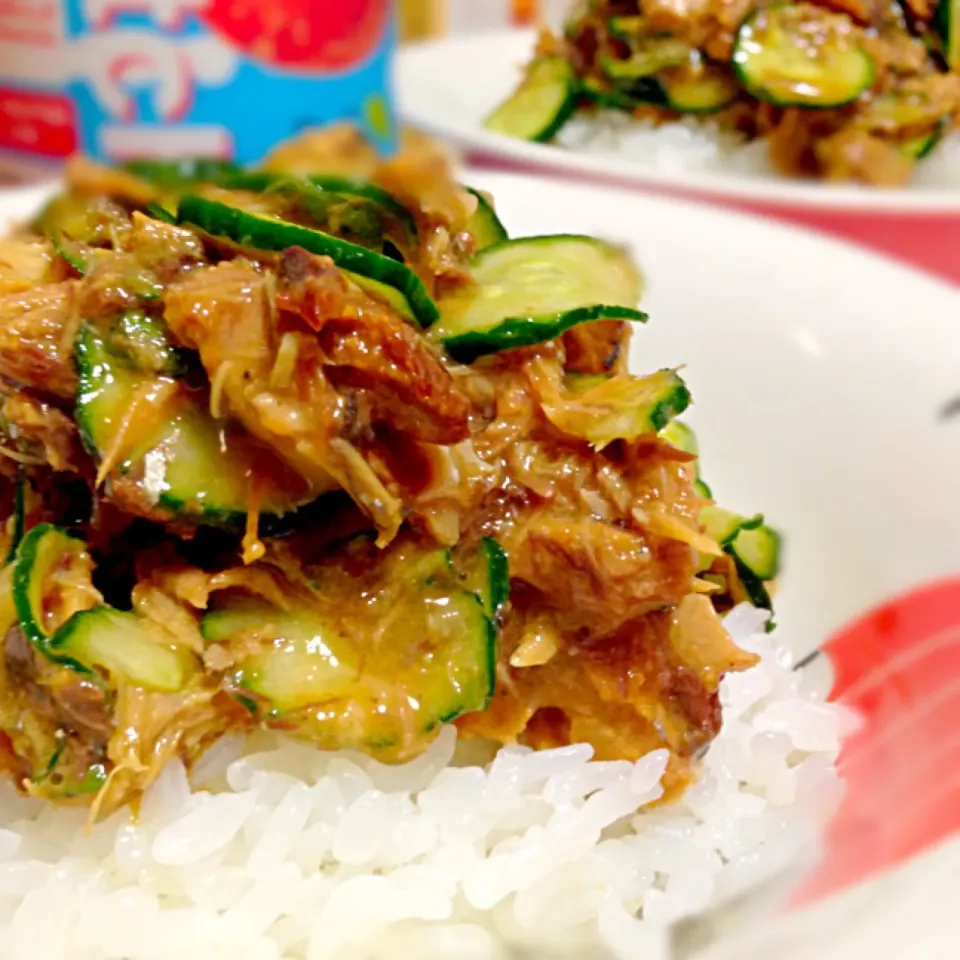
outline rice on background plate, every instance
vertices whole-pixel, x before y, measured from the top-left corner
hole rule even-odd
[[[413,957],[476,960],[519,956],[655,958],[668,955],[667,924],[725,901],[770,879],[816,841],[819,828],[838,802],[842,787],[833,767],[842,736],[852,728],[851,714],[808,691],[786,648],[764,630],[765,613],[742,605],[724,621],[737,644],[762,656],[758,666],[722,681],[723,729],[706,754],[698,781],[673,805],[656,807],[667,751],[656,751],[637,761],[593,762],[586,744],[539,752],[516,746],[503,748],[484,765],[476,744],[458,746],[454,729],[448,727],[425,755],[401,767],[387,767],[352,752],[326,753],[270,733],[228,738],[211,748],[188,777],[180,763],[171,763],[148,793],[136,818],[126,809],[85,831],[88,810],[59,808],[21,797],[9,783],[0,784],[0,954],[1,960],[220,960]]]
[[[646,168],[663,171],[734,175],[780,182],[786,179],[774,169],[769,160],[767,140],[761,139],[748,142],[721,130],[707,119],[691,117],[660,125],[636,119],[616,111],[602,111],[594,115],[578,115],[569,121],[555,138],[557,147],[575,153],[616,160],[637,160]],[[909,186],[922,189],[955,189],[960,187],[960,136],[951,136],[944,139],[915,169]]]

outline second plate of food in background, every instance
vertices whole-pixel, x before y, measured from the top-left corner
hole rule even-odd
[[[400,52],[395,70],[400,108],[405,120],[479,154],[513,164],[534,165],[580,175],[713,197],[783,206],[949,216],[960,212],[960,137],[946,133],[917,164],[908,186],[878,187],[783,177],[770,167],[766,140],[738,143],[716,132],[712,119],[689,115],[658,127],[635,120],[622,111],[574,115],[549,144],[524,140],[487,130],[483,122],[517,88],[534,53],[537,38],[531,31],[507,30],[414,44]],[[958,79],[954,74],[944,74],[946,84]]]

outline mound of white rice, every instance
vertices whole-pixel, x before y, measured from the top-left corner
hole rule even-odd
[[[0,959],[5,960],[247,960],[408,957],[418,960],[483,960],[516,956],[657,958],[665,953],[665,924],[706,908],[769,877],[809,842],[839,796],[833,762],[848,718],[804,692],[787,654],[763,628],[763,614],[743,606],[727,617],[728,628],[742,646],[763,656],[760,666],[723,682],[724,728],[705,758],[701,779],[674,806],[647,810],[658,796],[667,753],[658,750],[636,762],[593,762],[585,744],[538,753],[519,747],[504,748],[486,765],[469,765],[477,747],[458,743],[448,728],[427,754],[402,768],[385,767],[353,753],[325,754],[271,734],[224,740],[205,756],[189,779],[179,764],[170,765],[147,796],[137,819],[124,810],[84,833],[86,810],[62,809],[19,797],[9,784],[0,784]]]
[[[732,174],[777,179],[783,179],[769,164],[767,144],[761,140],[746,142],[736,134],[722,131],[707,118],[690,117],[659,126],[647,121],[639,121],[619,111],[604,111],[594,115],[580,115],[568,122],[557,136],[557,144],[568,149],[616,159],[633,159],[662,170]],[[953,135],[944,139],[929,156],[917,164],[911,185],[925,189],[960,188],[960,136]]]

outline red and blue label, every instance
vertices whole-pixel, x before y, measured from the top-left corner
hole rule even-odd
[[[388,88],[390,60],[395,38],[389,0],[0,0],[0,148],[36,158],[61,159],[78,149],[103,160],[120,160],[138,156],[215,155],[244,163],[258,160],[276,143],[304,129],[337,120],[356,121],[376,145],[389,152],[394,142],[394,123]]]

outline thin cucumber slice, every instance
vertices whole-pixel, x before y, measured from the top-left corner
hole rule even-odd
[[[900,150],[904,155],[916,160],[920,160],[929,156],[943,138],[945,132],[949,127],[949,120],[943,120],[929,133],[909,138],[900,145]]]
[[[181,199],[178,211],[178,223],[195,226],[209,234],[226,238],[239,245],[267,251],[280,252],[292,246],[299,246],[313,253],[331,257],[338,266],[348,274],[392,288],[405,302],[404,316],[415,319],[421,326],[429,326],[439,316],[437,308],[417,275],[397,261],[319,231],[252,213],[194,195],[187,195]]]
[[[372,245],[374,241],[382,242],[392,223],[399,224],[399,240],[406,249],[412,250],[418,242],[418,228],[414,215],[389,192],[375,185],[338,176],[310,175],[305,178],[265,171],[252,171],[239,174],[222,185],[229,189],[269,194],[273,192],[294,196],[300,209],[316,222],[315,227],[336,236],[366,241],[363,246]]]
[[[75,418],[87,449],[100,460],[112,449],[116,436],[136,397],[147,392],[171,391],[171,400],[160,407],[162,415],[143,425],[125,446],[121,461],[107,474],[111,482],[133,485],[146,508],[156,506],[194,522],[233,527],[243,525],[256,483],[260,511],[266,515],[284,515],[315,499],[322,491],[315,491],[267,448],[246,435],[239,427],[213,419],[206,395],[186,388],[169,376],[139,369],[110,336],[106,337],[86,323],[79,332],[75,350],[78,378]]]
[[[14,505],[12,518],[13,522],[11,533],[11,540],[5,562],[7,565],[15,560],[17,550],[25,534],[27,490],[29,482],[25,468],[22,464],[18,466],[17,479],[14,497]]]
[[[772,599],[764,581],[758,577],[735,557],[734,558],[738,577],[745,592],[749,603],[759,609],[773,610]]]
[[[601,69],[607,77],[616,83],[630,82],[653,76],[666,68],[673,67],[688,63],[693,52],[689,45],[675,38],[650,38],[644,42],[643,47],[634,51],[628,59],[623,60],[608,56],[601,56],[599,62]]]
[[[46,657],[83,671],[87,668],[75,660],[55,654],[53,644],[54,630],[48,627],[47,619],[52,579],[56,573],[63,575],[76,570],[80,577],[91,567],[84,543],[48,522],[36,525],[23,539],[17,550],[13,568],[13,598],[19,624],[24,635],[34,648]]]
[[[660,431],[659,437],[683,452],[696,456],[699,452],[698,443],[695,432],[686,424],[678,420],[674,420]]]
[[[713,500],[713,495],[711,487],[699,477],[693,483],[694,492],[700,497],[705,500]]]
[[[45,523],[36,526],[23,540],[17,553],[13,576],[14,601],[21,630],[35,649],[48,659],[84,673],[106,672],[113,680],[120,679],[150,689],[173,691],[181,689],[186,680],[189,660],[164,645],[156,627],[132,613],[101,606],[76,612],[51,635],[45,618],[59,581],[72,571],[79,578],[90,571],[90,563],[83,543],[56,526]]]
[[[504,241],[508,240],[508,233],[496,214],[491,202],[480,192],[469,187],[464,188],[477,199],[477,207],[470,220],[467,229],[475,238],[477,252]]]
[[[624,376],[612,377],[578,396],[575,402],[557,404],[545,402],[543,408],[548,419],[564,433],[584,439],[596,448],[603,448],[617,440],[631,441],[639,437],[659,433],[674,417],[683,413],[690,403],[690,394],[684,382],[674,370],[665,369],[644,377]]]
[[[325,748],[359,748],[391,761],[414,753],[426,734],[463,713],[485,709],[492,695],[496,657],[496,630],[479,597],[458,584],[446,551],[436,550],[411,557],[380,559],[386,578],[403,577],[400,615],[393,605],[371,615],[385,618],[383,629],[351,633],[349,625],[337,627],[338,615],[333,607],[320,608],[320,598],[296,600],[285,610],[256,598],[229,596],[202,619],[201,631],[209,643],[235,643],[254,652],[246,654],[226,683],[229,692],[249,703],[255,714],[269,724],[294,732]],[[370,604],[378,595],[375,585],[337,580],[360,604],[361,596]],[[351,598],[338,594],[345,607]]]
[[[201,622],[202,635],[210,642],[222,642],[241,637],[255,637],[266,645],[261,652],[249,658],[231,679],[232,686],[255,694],[268,702],[270,710],[285,713],[347,695],[356,679],[360,664],[357,653],[333,628],[314,612],[307,609],[282,610],[265,601],[251,598],[234,598],[229,604],[206,615]]]
[[[482,538],[478,543],[462,545],[454,549],[451,560],[452,566],[463,588],[475,594],[480,600],[488,617],[497,618],[509,597],[509,568],[507,555],[497,541],[491,538]]]
[[[699,447],[696,435],[692,428],[678,420],[674,420],[660,431],[659,437],[681,450],[698,457],[694,464],[694,492],[704,500],[713,500],[712,491],[708,484],[703,480],[700,472],[701,462],[699,456]]]
[[[755,529],[763,523],[763,515],[759,514],[749,518],[716,506],[710,505],[702,508],[700,512],[700,523],[705,533],[722,547],[726,547],[734,542],[742,531]]]
[[[732,62],[741,84],[754,96],[779,106],[796,106],[812,108],[828,108],[844,105],[855,100],[872,85],[875,75],[875,61],[851,38],[849,18],[824,11],[821,7],[803,3],[797,5],[760,8],[749,14],[739,29],[733,49]]]
[[[779,533],[764,523],[752,529],[741,529],[735,539],[730,545],[730,551],[742,565],[762,581],[774,580],[779,572],[782,541]]]
[[[120,611],[108,606],[100,606],[76,614],[61,627],[53,640],[52,647],[57,654],[79,662],[91,671],[95,668],[106,673],[114,681],[122,680],[145,689],[168,692],[181,690],[187,681],[189,659],[165,645],[157,627],[132,612]]]
[[[615,246],[590,237],[559,235],[516,239],[494,245],[476,255],[471,262],[472,286],[449,296],[440,302],[441,320],[430,330],[430,336],[442,343],[449,355],[464,363],[490,353],[551,340],[576,324],[602,319],[624,319],[643,322],[648,316],[635,308],[642,291],[642,277],[627,255]]]
[[[702,114],[713,113],[731,104],[737,95],[737,86],[733,78],[726,72],[718,68],[707,66],[696,72],[692,72],[682,68],[678,71],[667,71],[657,78],[663,90],[665,100],[671,109],[681,113]]]
[[[242,173],[241,168],[231,161],[208,157],[198,157],[173,160],[132,160],[123,164],[121,168],[164,189],[176,189],[198,183],[224,184]]]
[[[607,23],[609,34],[615,38],[627,42],[634,41],[642,32],[644,24],[644,18],[638,15],[612,16]]]
[[[400,222],[408,234],[411,243],[416,243],[418,236],[418,229],[415,217],[408,208],[387,191],[376,185],[343,177],[328,175],[314,174],[307,177],[308,181],[325,191],[329,191],[342,196],[361,198],[373,202]]]
[[[949,69],[955,72],[960,70],[960,0],[939,0],[933,20],[934,26],[942,41],[945,60]]]
[[[485,120],[484,127],[491,132],[523,140],[545,142],[552,139],[574,112],[578,85],[574,69],[564,58],[547,57],[535,60],[529,67],[526,76],[516,91]]]

